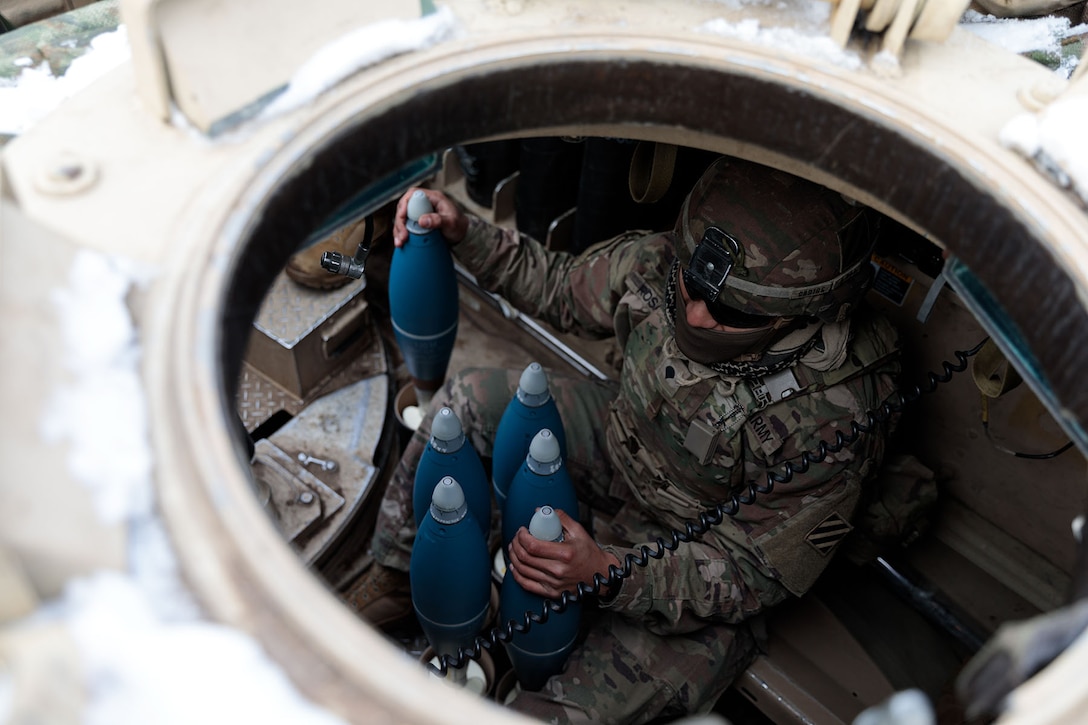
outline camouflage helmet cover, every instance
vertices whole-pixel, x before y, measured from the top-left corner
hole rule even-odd
[[[773,317],[812,316],[829,322],[845,319],[870,282],[871,272],[868,257],[875,239],[876,222],[864,208],[853,204],[836,192],[793,175],[743,160],[723,157],[709,167],[684,201],[677,224],[679,262],[686,266],[708,226],[715,226],[737,240],[741,251],[718,296],[718,302],[746,313]]]

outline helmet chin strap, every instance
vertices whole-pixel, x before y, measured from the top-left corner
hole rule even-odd
[[[681,352],[690,359],[723,374],[740,377],[750,377],[769,374],[793,365],[814,346],[819,338],[820,325],[813,326],[811,336],[801,344],[782,353],[775,354],[767,351],[774,343],[795,331],[797,322],[740,332],[727,332],[694,328],[687,324],[686,316],[677,312],[677,282],[680,266],[678,261],[674,261],[669,273],[665,293],[665,308],[666,316],[673,328],[674,337]],[[745,361],[736,360],[744,355]]]

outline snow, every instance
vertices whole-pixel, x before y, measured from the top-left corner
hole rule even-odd
[[[1061,186],[1072,189],[1088,204],[1088,135],[1085,131],[1084,119],[1088,117],[1088,98],[1060,98],[1036,114],[1026,113],[1011,120],[1001,133],[1000,142],[1032,159]],[[695,31],[761,44],[854,70],[861,68],[863,64],[858,54],[838,46],[827,35],[828,14],[814,7],[807,11],[795,4],[796,28],[766,27],[753,18],[732,22],[719,18],[700,25]],[[1045,17],[1026,19],[1001,19],[969,10],[959,22],[962,28],[1013,53],[1021,54],[1032,53],[1055,60],[1057,77],[1069,79],[1078,62],[1076,55],[1063,54],[1063,40],[1088,33],[1088,25],[1073,26],[1065,17]],[[869,66],[880,75],[893,75],[900,65],[897,57],[881,51],[872,58]],[[736,11],[757,3],[778,7],[786,5],[786,0],[717,0],[719,4]],[[828,7],[827,3],[817,2],[812,4]]]
[[[251,722],[298,725],[333,725],[342,721],[304,699],[282,671],[247,633],[204,619],[199,606],[182,581],[172,543],[155,509],[152,477],[153,452],[149,443],[146,401],[139,372],[140,340],[125,301],[134,285],[147,285],[154,273],[124,259],[82,249],[75,256],[65,285],[53,291],[70,381],[59,384],[42,420],[42,436],[69,443],[69,463],[74,478],[91,489],[98,513],[108,522],[126,526],[128,566],[125,572],[102,571],[69,581],[62,597],[30,616],[58,620],[67,627],[80,652],[88,696],[84,714],[87,725],[176,725]],[[0,717],[10,705],[12,684],[0,678]]]
[[[1038,53],[1050,58],[1061,59],[1057,74],[1064,78],[1069,78],[1076,64],[1075,56],[1062,57],[1062,41],[1071,37],[1088,33],[1088,25],[1072,26],[1068,18],[1051,16],[1030,19],[1000,18],[968,10],[961,20],[960,27],[1015,54]]]
[[[859,69],[863,64],[859,55],[838,45],[828,34],[830,7],[829,3],[812,0],[792,9],[795,13],[789,17],[797,24],[797,28],[790,27],[762,26],[757,18],[746,18],[734,23],[721,18],[715,18],[696,27],[695,31],[781,49],[787,52],[801,54],[813,59],[834,64],[852,70]],[[726,0],[722,3],[734,9],[741,9],[745,6],[755,4],[760,0]],[[783,1],[771,5],[784,6]]]
[[[355,29],[321,48],[294,73],[286,90],[272,101],[262,114],[262,118],[269,118],[299,108],[355,72],[395,55],[424,48],[453,36],[458,26],[452,11],[446,6],[419,19],[410,20],[392,19],[377,22]]]
[[[433,13],[416,20],[391,19],[370,24],[354,30],[322,48],[295,73],[286,89],[265,108],[261,117],[270,118],[303,106],[353,73],[393,56],[427,47],[455,35],[459,27],[450,8],[444,7]],[[54,77],[46,62],[30,67],[31,59],[17,59],[15,63],[27,66],[14,81],[0,80],[0,134],[17,135],[24,133],[67,99],[113,69],[129,60],[131,56],[126,27],[122,25],[116,31],[102,34],[93,39],[89,52],[73,61],[64,76]]]
[[[1033,19],[999,18],[969,10],[961,21],[960,26],[980,37],[1016,53],[1050,49],[1057,51],[1060,39],[1065,36],[1071,24],[1067,18],[1059,17],[1048,17]]]
[[[1088,205],[1088,135],[1084,121],[1088,116],[1088,97],[1082,95],[1068,98],[1060,97],[1036,114],[1028,113],[1021,114],[1008,122],[1001,131],[999,139],[1002,144],[1031,159],[1060,185],[1071,189],[1084,203]]]
[[[69,443],[68,466],[74,477],[92,490],[98,513],[106,523],[120,523],[131,517],[147,515],[151,509],[150,481],[152,457],[148,443],[147,420],[140,373],[138,340],[124,301],[133,277],[141,274],[129,263],[83,250],[75,255],[69,272],[68,285],[54,291],[53,300],[60,323],[71,380],[56,387],[40,429],[45,440]]]
[[[827,23],[831,13],[831,4],[822,0],[715,0],[716,4],[723,6],[732,11],[742,10],[752,6],[758,6],[762,8],[771,8],[793,19],[797,19],[810,24]]]
[[[1009,120],[999,133],[999,142],[1031,160],[1060,186],[1071,190],[1088,205],[1088,136],[1085,132],[1084,118],[1088,118],[1088,98],[1082,95],[1061,95],[1037,113],[1026,112]],[[961,27],[1012,52],[1019,53],[1035,52],[1060,61],[1054,73],[1060,78],[1069,79],[1077,64],[1077,56],[1062,56],[1062,41],[1073,36],[1088,34],[1088,25],[1073,26],[1065,17],[1046,17],[1027,19],[1002,19],[968,10],[961,23]]]
[[[15,64],[25,66],[19,76],[12,81],[0,78],[0,134],[17,135],[26,132],[38,121],[50,113],[66,99],[88,86],[103,75],[129,60],[131,53],[125,26],[121,26],[115,31],[101,34],[92,40],[88,52],[73,61],[64,76],[54,77],[46,61],[32,67],[30,58],[16,59]]]
[[[697,27],[697,31],[783,49],[802,54],[808,57],[825,61],[853,70],[860,68],[863,63],[857,53],[842,48],[825,33],[800,31],[792,28],[776,27],[762,27],[757,19],[751,18],[732,23],[719,18],[707,22]]]
[[[282,671],[269,660],[251,637],[230,627],[192,619],[163,619],[142,589],[130,577],[110,572],[72,582],[66,594],[69,628],[84,657],[93,697],[84,715],[87,725],[190,725],[194,723],[290,723],[294,725],[334,725],[343,721],[301,699]]]

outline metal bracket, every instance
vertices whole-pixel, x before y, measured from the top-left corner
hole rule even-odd
[[[328,42],[342,36],[346,29],[357,28],[380,20],[420,18],[421,6],[418,0],[387,0],[381,3],[353,2],[349,0],[318,0],[302,10],[293,0],[121,0],[121,15],[128,30],[139,93],[149,111],[163,120],[170,118],[172,105],[177,107],[192,123],[206,133],[223,121],[287,85],[295,71]]]

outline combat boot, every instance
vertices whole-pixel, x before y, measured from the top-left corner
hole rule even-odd
[[[295,254],[288,260],[285,270],[286,275],[298,284],[314,289],[329,290],[338,288],[351,281],[351,277],[326,271],[320,264],[322,254],[327,251],[338,252],[349,258],[355,256],[359,243],[367,232],[367,225],[371,225],[371,244],[389,230],[389,220],[383,215],[371,215],[357,222],[342,227],[324,239]]]
[[[379,627],[395,623],[410,616],[413,612],[410,589],[410,581],[408,573],[373,562],[342,596],[344,602],[375,627]]]

